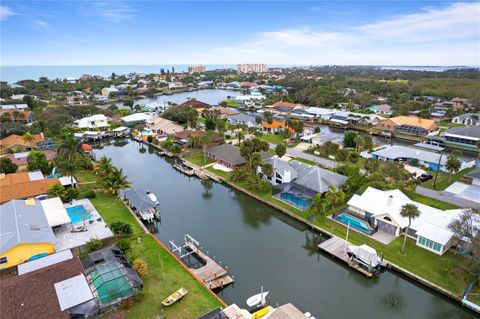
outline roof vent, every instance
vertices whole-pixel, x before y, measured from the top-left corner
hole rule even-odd
[[[393,204],[393,195],[389,195],[387,202],[388,207],[389,206],[392,206]]]
[[[30,229],[33,230],[40,230],[40,229],[39,225],[35,224],[31,225],[30,224]]]

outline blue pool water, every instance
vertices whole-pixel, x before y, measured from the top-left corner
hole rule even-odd
[[[281,199],[282,199],[286,201],[302,208],[302,209],[306,209],[307,208],[311,205],[311,202],[303,198],[299,197],[296,196],[290,193],[283,193],[280,195]]]
[[[150,130],[148,129],[144,129],[141,131],[141,135],[151,135],[154,133]]]
[[[87,211],[83,205],[76,205],[78,206],[74,206],[67,208],[66,209],[67,213],[69,216],[71,220],[72,224],[83,222],[82,215],[85,220],[90,220],[91,216]]]
[[[367,222],[359,219],[347,214],[338,215],[335,219],[338,221],[347,225],[350,224],[350,227],[360,231],[368,235],[371,235],[372,231],[369,227]]]

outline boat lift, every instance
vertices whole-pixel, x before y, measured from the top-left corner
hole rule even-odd
[[[179,246],[175,244],[174,240],[170,240],[169,242],[170,246],[170,250],[174,253],[181,259],[182,259],[196,252],[195,251],[190,249],[187,249],[187,247],[191,247],[192,244],[195,248],[199,249],[200,245],[198,241],[188,234],[187,233],[184,237],[184,244],[183,246]]]

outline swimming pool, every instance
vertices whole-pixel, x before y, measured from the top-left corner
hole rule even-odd
[[[362,232],[368,235],[372,235],[372,231],[366,221],[362,220],[350,215],[346,214],[342,214],[334,218],[336,220],[347,225],[349,224],[351,228],[353,228]]]
[[[282,193],[279,197],[289,203],[299,207],[303,210],[304,210],[310,206],[311,204],[311,202],[301,197],[298,197],[291,193]]]
[[[153,132],[151,130],[147,129],[143,129],[141,132],[141,135],[153,135]]]
[[[87,211],[83,205],[75,205],[77,206],[73,206],[66,208],[67,213],[69,216],[71,220],[72,224],[83,222],[84,219],[88,221],[91,217],[91,216]]]

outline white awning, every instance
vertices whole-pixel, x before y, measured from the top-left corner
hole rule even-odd
[[[53,227],[70,223],[71,220],[62,202],[58,196],[54,198],[46,199],[40,202],[47,220],[50,227]]]
[[[76,276],[60,282],[54,284],[58,300],[62,311],[66,310],[83,303],[92,300],[94,297],[90,289],[86,279],[84,275],[82,274]]]

